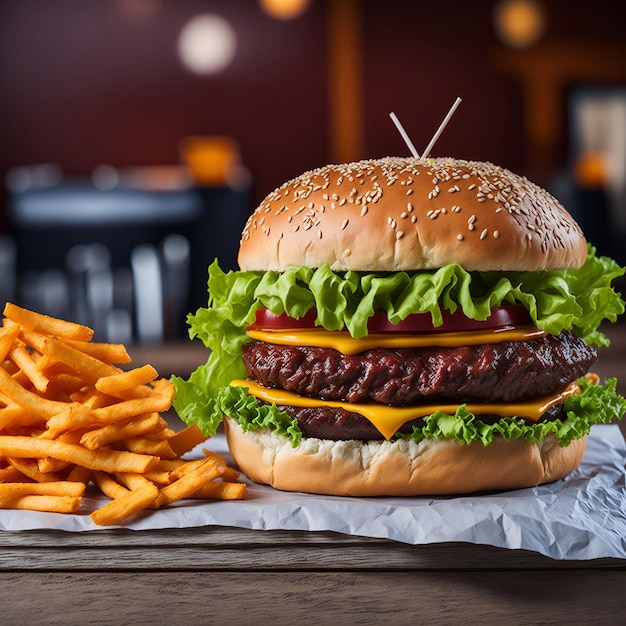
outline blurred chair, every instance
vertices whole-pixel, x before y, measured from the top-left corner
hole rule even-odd
[[[249,211],[248,185],[199,187],[190,179],[177,184],[159,184],[159,168],[137,168],[134,178],[107,166],[99,169],[92,180],[65,181],[52,185],[9,189],[8,211],[10,235],[6,256],[0,245],[0,264],[13,262],[18,284],[0,286],[13,300],[51,315],[62,315],[93,327],[99,339],[127,341],[128,337],[143,343],[157,343],[186,335],[186,313],[206,304],[207,266],[217,257],[224,269],[235,269],[239,238]]]

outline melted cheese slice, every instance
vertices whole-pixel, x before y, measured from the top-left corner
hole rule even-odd
[[[372,403],[360,404],[337,401],[329,401],[302,396],[280,389],[266,388],[252,380],[233,380],[230,385],[248,388],[248,393],[266,402],[279,405],[301,407],[301,408],[327,406],[357,413],[368,419],[386,439],[392,437],[406,422],[432,414],[439,410],[452,415],[456,412],[459,404],[437,404],[409,407],[394,407]],[[580,393],[580,387],[573,382],[569,387],[557,394],[536,400],[516,403],[465,403],[466,408],[475,415],[492,414],[505,417],[516,416],[536,421],[552,406],[562,403],[567,397]]]
[[[346,355],[354,355],[369,349],[380,348],[401,348],[434,346],[445,347],[452,347],[511,341],[525,341],[546,336],[546,333],[534,327],[505,328],[485,331],[432,333],[373,333],[358,339],[353,338],[347,331],[328,331],[320,328],[276,331],[248,330],[248,336],[253,339],[273,344],[282,345],[307,346],[329,348],[334,349]]]

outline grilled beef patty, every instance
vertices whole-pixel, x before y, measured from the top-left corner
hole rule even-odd
[[[576,379],[586,374],[597,358],[596,351],[570,332],[565,331],[557,336],[549,335],[529,341],[517,341],[450,348],[436,347],[389,349],[373,349],[354,356],[344,355],[334,349],[299,346],[283,346],[255,341],[243,347],[243,360],[250,378],[267,387],[277,387],[302,395],[331,400],[341,400],[354,403],[373,402],[395,406],[405,406],[436,402],[511,402],[533,399],[559,392]]]
[[[341,408],[327,407],[304,408],[289,406],[279,406],[279,408],[298,421],[299,426],[305,437],[334,440],[381,440],[385,438],[368,419],[358,414]],[[563,403],[549,408],[540,420],[552,420],[563,417]],[[425,426],[422,418],[408,421],[398,431],[402,433],[411,433],[413,426],[420,427]],[[477,416],[480,421],[490,424],[499,420],[500,416],[486,414]]]

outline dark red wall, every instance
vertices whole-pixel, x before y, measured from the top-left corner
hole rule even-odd
[[[304,170],[329,162],[326,23],[327,2],[316,0],[303,17],[285,23],[268,18],[252,0],[143,0],[156,10],[142,17],[129,17],[120,10],[120,0],[0,0],[0,170],[16,165],[51,161],[59,163],[67,174],[89,174],[97,164],[132,165],[177,163],[179,140],[190,134],[229,134],[238,140],[244,162],[252,171],[254,202],[285,180]],[[497,68],[497,55],[500,48],[493,31],[491,14],[494,2],[458,0],[431,2],[367,0],[361,3],[363,34],[363,94],[365,158],[408,153],[387,115],[394,109],[421,150],[457,95],[465,99],[436,148],[435,153],[495,161],[522,172],[526,167],[524,147],[524,96],[519,80]],[[235,62],[222,74],[211,78],[192,76],[181,67],[175,52],[177,35],[188,18],[204,10],[220,13],[232,22],[240,43]],[[601,0],[594,2],[547,0],[549,34],[553,39],[623,41],[626,32],[626,3]]]

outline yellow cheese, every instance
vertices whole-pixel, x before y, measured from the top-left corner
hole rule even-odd
[[[246,387],[250,394],[266,402],[280,405],[306,408],[324,406],[340,408],[357,413],[368,419],[387,440],[394,435],[405,422],[432,414],[439,410],[452,415],[456,412],[459,404],[438,404],[409,407],[392,407],[375,403],[357,404],[338,401],[330,401],[302,396],[280,389],[266,388],[254,381],[248,380],[233,380],[230,385]],[[536,400],[516,403],[465,403],[466,409],[476,415],[491,414],[507,417],[516,416],[536,421],[551,407],[562,402],[569,396],[580,393],[580,388],[575,382],[562,392]]]
[[[248,336],[253,339],[279,345],[310,346],[335,349],[346,355],[353,355],[373,348],[401,348],[434,346],[453,347],[510,341],[523,341],[546,336],[546,333],[534,327],[504,327],[506,328],[483,331],[434,333],[373,333],[358,339],[352,338],[347,331],[327,331],[319,328],[278,331],[248,330]]]

